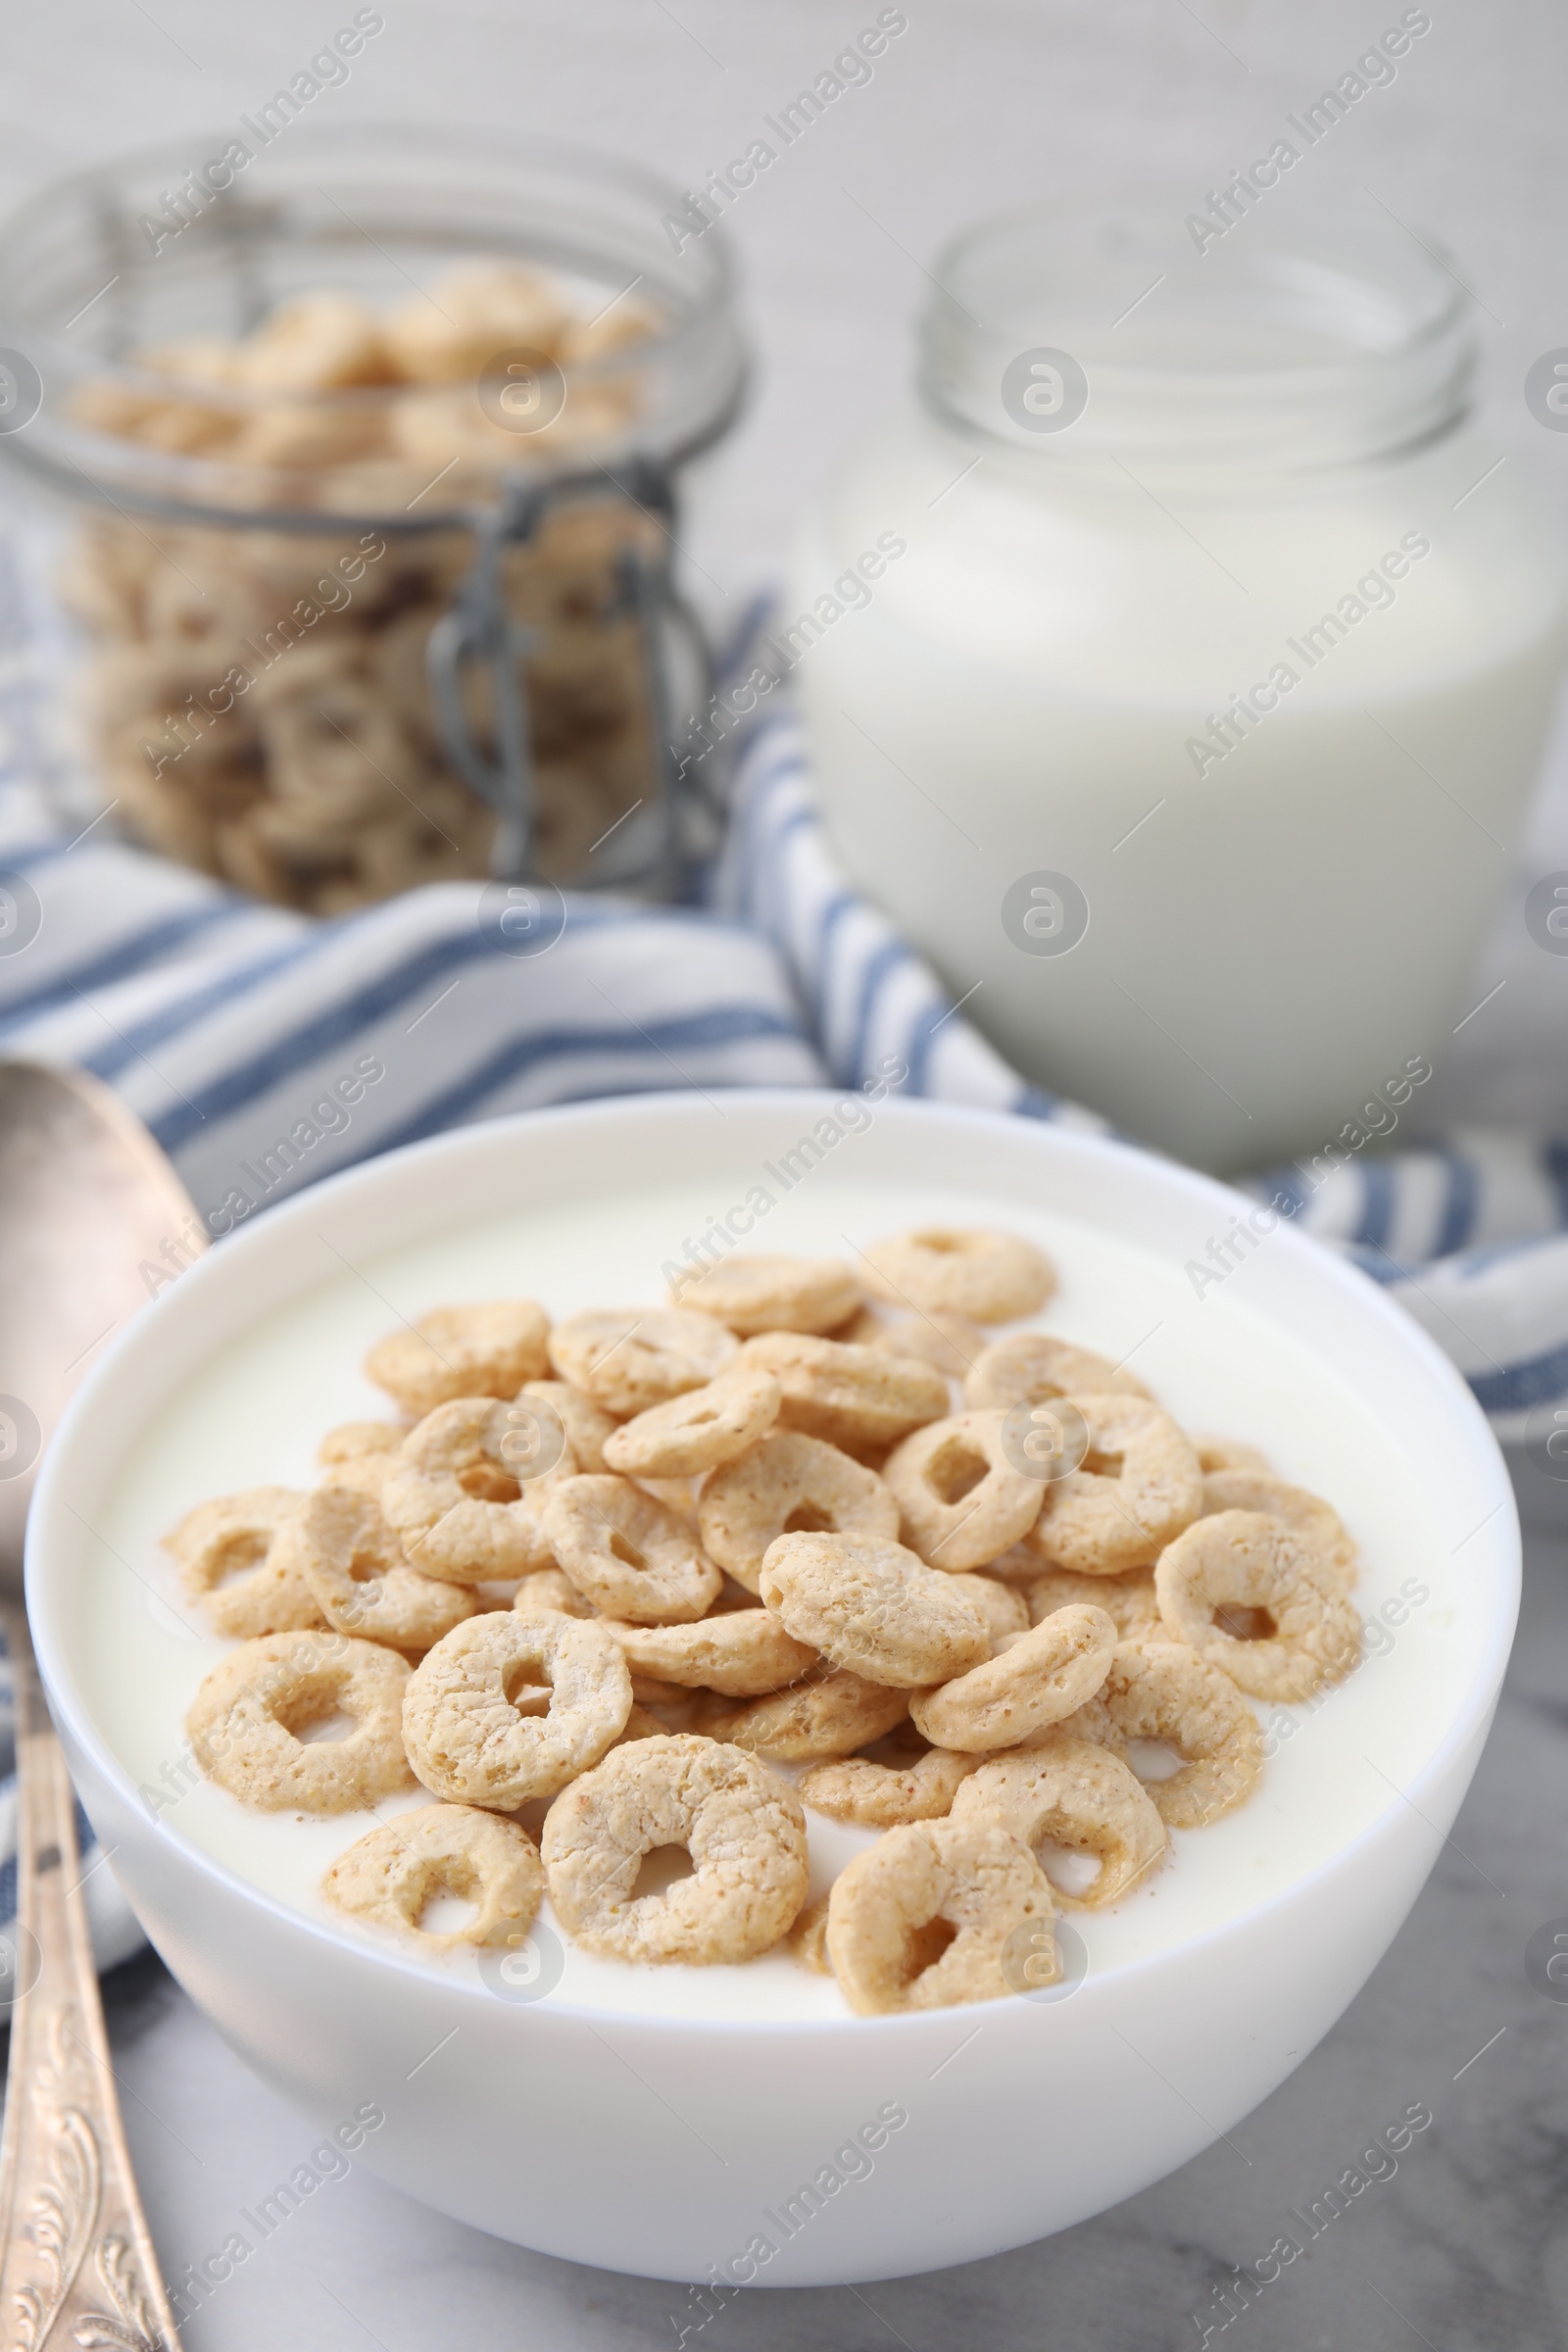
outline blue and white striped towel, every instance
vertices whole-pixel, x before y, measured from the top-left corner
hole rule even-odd
[[[459,1123],[607,1093],[742,1084],[859,1084],[888,1053],[908,1064],[908,1093],[1103,1130],[1098,1115],[1025,1085],[952,1005],[932,972],[842,879],[824,844],[800,737],[787,708],[765,706],[738,760],[732,831],[707,905],[667,908],[591,899],[571,902],[564,931],[547,955],[517,959],[482,921],[480,885],[439,885],[323,923],[255,903],[65,815],[36,663],[17,631],[0,671],[0,867],[36,895],[37,928],[22,951],[0,955],[0,1052],[79,1062],[119,1091],[165,1149],[215,1233],[323,1174]],[[1568,1143],[1503,1131],[1348,1163],[1318,1180],[1298,1167],[1257,1177],[1260,1196],[1289,1195],[1301,1225],[1355,1256],[1450,1352],[1503,1436],[1521,1438],[1532,1415],[1568,1399]],[[106,1962],[128,1934],[124,1915],[104,1921]],[[0,1782],[0,1857],[11,1849],[5,1788]],[[15,1893],[0,1859],[0,1926]],[[346,1108],[337,1082],[359,1077],[358,1098]]]

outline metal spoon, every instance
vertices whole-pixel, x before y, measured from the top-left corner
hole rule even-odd
[[[11,2031],[4,2130],[0,2144],[0,2343],[33,2352],[68,2344],[116,2352],[167,2352],[178,2339],[122,2134],[80,1881],[73,1788],[42,1697],[22,1606],[0,1604],[14,1677],[18,1782],[18,1924],[9,1947],[0,1937],[0,2016],[9,2008]],[[0,1061],[0,1592],[20,1601],[22,1534],[37,1461],[76,1381],[104,1342],[206,1246],[206,1234],[172,1169],[137,1120],[104,1088],[80,1073]]]

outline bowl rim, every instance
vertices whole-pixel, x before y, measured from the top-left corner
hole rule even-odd
[[[1470,1742],[1486,1734],[1511,1648],[1520,1597],[1522,1539],[1505,1458],[1471,1389],[1431,1336],[1356,1265],[1284,1222],[1271,1233],[1355,1312],[1379,1322],[1446,1396],[1477,1472],[1496,1491],[1493,1508],[1456,1549],[1478,1541],[1490,1528],[1494,1583],[1488,1639],[1473,1651],[1460,1703],[1423,1764],[1353,1836],[1313,1868],[1243,1912],[1162,1949],[1126,1961],[1073,1988],[1094,1995],[1255,1931],[1314,1894],[1388,1834],[1403,1808],[1422,1811],[1411,1794],[1442,1779]],[[318,1213],[323,1200],[405,1181],[403,1171],[451,1160],[505,1136],[546,1135],[562,1127],[638,1125],[711,1116],[710,1100],[693,1090],[671,1090],[546,1106],[476,1122],[370,1157],[309,1185],[195,1261],[177,1284],[187,1300],[229,1277],[222,1271],[270,1247]],[[153,1327],[151,1317],[138,1314],[107,1348],[63,1415],[39,1475],[26,1529],[25,1600],[39,1668],[53,1714],[65,1737],[125,1807],[143,1811],[130,1773],[97,1726],[72,1665],[72,1642],[58,1615],[44,1555],[61,1513],[74,1451],[88,1442],[101,1398],[115,1390]],[[1139,1178],[1231,1214],[1258,1203],[1226,1183],[1113,1136],[965,1104],[889,1097],[877,1105],[877,1119],[991,1132],[1078,1160],[1135,1166]],[[172,1821],[156,1819],[147,1827],[196,1872],[275,1923],[347,1959],[428,1988],[433,1997],[491,2003],[495,1997],[482,1981],[434,1968],[427,1959],[298,1910],[211,1855]],[[601,2023],[661,2035],[803,2037],[873,2029],[885,2035],[938,2034],[958,2013],[951,2009],[771,2019],[679,2015],[551,1998],[538,2006],[564,2026]],[[726,1104],[759,1111],[826,1109],[854,1089],[726,1088]]]

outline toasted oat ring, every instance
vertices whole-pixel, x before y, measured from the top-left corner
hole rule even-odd
[[[409,1566],[400,1541],[384,1519],[374,1496],[349,1488],[326,1485],[315,1490],[279,1541],[285,1556],[304,1578],[328,1623],[340,1632],[412,1651],[425,1651],[457,1624],[474,1613],[477,1603],[467,1588],[436,1581]]]
[[[555,1430],[563,1448],[551,1472],[523,1483],[512,1472],[505,1449],[515,1442],[527,1455],[544,1430],[544,1408],[481,1396],[450,1399],[432,1409],[405,1439],[397,1464],[380,1491],[382,1512],[403,1541],[411,1565],[422,1573],[452,1583],[506,1581],[553,1564],[553,1555],[540,1517],[547,1478],[554,1485],[573,1473],[574,1463],[559,1422]]]
[[[1149,1392],[1132,1373],[1117,1368],[1102,1355],[1053,1335],[1033,1331],[1018,1333],[991,1343],[975,1362],[964,1383],[965,1401],[970,1407],[1008,1409],[1016,1404],[1046,1401],[1053,1397],[1117,1394],[1148,1397]]]
[[[515,1399],[516,1403],[550,1406],[556,1413],[564,1427],[577,1471],[598,1473],[604,1471],[603,1445],[618,1424],[588,1396],[567,1382],[552,1379],[526,1382]]]
[[[1099,1606],[1115,1621],[1120,1640],[1165,1639],[1152,1571],[1137,1570],[1110,1577],[1088,1576],[1059,1568],[1035,1577],[1026,1590],[1030,1620],[1037,1624],[1063,1607],[1073,1604]]]
[[[304,1493],[269,1485],[199,1503],[164,1540],[165,1546],[180,1564],[186,1586],[202,1599],[211,1622],[222,1635],[244,1639],[272,1633],[320,1627],[325,1622],[313,1592],[280,1545],[280,1537],[307,1500]]]
[[[814,1436],[852,1453],[880,1452],[920,1425],[945,1415],[951,1402],[947,1380],[930,1365],[875,1348],[850,1345],[810,1335],[772,1331],[742,1343],[739,1359],[745,1367],[770,1371],[781,1389],[781,1426]]]
[[[699,1623],[643,1627],[612,1619],[602,1620],[621,1647],[634,1676],[646,1675],[683,1689],[706,1689],[731,1697],[752,1697],[776,1691],[796,1682],[818,1663],[818,1652],[805,1642],[796,1640],[767,1608],[748,1608],[709,1616]]]
[[[523,1615],[560,1615],[588,1620],[596,1614],[593,1608],[559,1567],[532,1572],[520,1580],[513,1597],[513,1608]]]
[[[1116,1740],[1165,1740],[1184,1760],[1174,1776],[1145,1784],[1152,1801],[1169,1828],[1199,1828],[1232,1810],[1250,1794],[1262,1769],[1262,1740],[1256,1720],[1232,1681],[1185,1643],[1164,1642],[1119,1643],[1102,1687],[1086,1714],[1108,1724]],[[1096,1724],[1074,1722],[1062,1730],[1095,1737]]]
[[[654,1407],[615,1429],[604,1444],[603,1458],[607,1470],[657,1479],[698,1476],[740,1454],[770,1429],[779,1415],[779,1385],[770,1373],[735,1365],[706,1385]]]
[[[1079,1396],[1071,1400],[1089,1425],[1092,1446],[1080,1467],[1046,1486],[1042,1508],[1029,1540],[1048,1565],[1093,1575],[1110,1575],[1152,1564],[1166,1544],[1201,1512],[1203,1484],[1191,1444],[1175,1422],[1151,1402],[1125,1395]],[[1100,1464],[1119,1461],[1120,1476],[1104,1474]]]
[[[742,1337],[775,1330],[814,1334],[828,1333],[852,1317],[862,1300],[861,1286],[850,1267],[842,1262],[759,1253],[728,1258],[697,1278],[670,1287],[676,1305],[710,1315]]]
[[[978,1568],[998,1557],[1027,1534],[1042,1510],[1042,1481],[1017,1469],[1003,1447],[1004,1412],[974,1409],[927,1425],[903,1441],[883,1466],[882,1476],[899,1502],[906,1539],[931,1566],[955,1570]]]
[[[898,1503],[877,1476],[826,1442],[792,1431],[774,1431],[707,1478],[697,1513],[705,1550],[749,1591],[758,1592],[763,1556],[775,1539],[786,1533],[820,1532],[897,1538],[899,1526]]]
[[[1016,1989],[1004,1974],[1004,1948],[1019,1927],[1034,1921],[1049,1926],[1055,1914],[1050,1883],[1030,1849],[996,1821],[930,1821],[891,1830],[848,1864],[831,1890],[825,1940],[828,1957],[852,2009],[863,2016],[997,1998]],[[936,1940],[940,1925],[956,1932],[944,1950]]]
[[[987,1337],[980,1325],[965,1315],[948,1313],[918,1314],[900,1315],[892,1323],[866,1330],[863,1343],[895,1355],[913,1357],[927,1363],[947,1377],[962,1382],[988,1347]],[[846,1329],[836,1337],[861,1339],[861,1333]]]
[[[365,1360],[367,1377],[393,1396],[409,1414],[421,1418],[449,1398],[483,1396],[510,1399],[525,1382],[548,1372],[549,1319],[537,1301],[522,1299],[438,1307],[376,1343]]]
[[[1322,1556],[1336,1589],[1348,1593],[1358,1574],[1356,1546],[1332,1506],[1309,1491],[1291,1484],[1264,1470],[1236,1466],[1205,1473],[1203,1488],[1203,1517],[1233,1510],[1260,1513],[1280,1523]]]
[[[842,1822],[882,1829],[948,1816],[959,1786],[982,1765],[980,1756],[930,1746],[905,1766],[881,1763],[863,1756],[817,1764],[807,1771],[796,1786],[804,1805]]]
[[[700,1619],[722,1589],[719,1569],[703,1552],[690,1526],[651,1495],[619,1476],[587,1474],[566,1479],[556,1488],[545,1509],[544,1528],[566,1576],[600,1612],[641,1624],[683,1623]]]
[[[712,1317],[680,1309],[597,1310],[579,1314],[557,1326],[550,1338],[550,1358],[560,1376],[586,1394],[593,1402],[620,1418],[629,1418],[713,1379],[735,1355],[737,1344],[732,1334]]]
[[[469,1619],[438,1642],[412,1673],[403,1706],[403,1736],[410,1762],[423,1785],[447,1799],[504,1810],[552,1794],[603,1756],[626,1723],[632,1704],[631,1680],[617,1644],[600,1625],[560,1616],[529,1617],[505,1609]]]
[[[1273,1475],[1267,1458],[1257,1447],[1209,1433],[1189,1433],[1204,1474],[1237,1471],[1257,1473],[1266,1476]]]
[[[361,1838],[333,1863],[320,1883],[325,1900],[356,1918],[415,1936],[427,1952],[444,1953],[472,1946],[502,1946],[522,1941],[535,1917],[544,1888],[544,1871],[533,1841],[518,1825],[477,1808],[441,1802],[405,1813]],[[445,1890],[475,1905],[475,1916],[458,1932],[434,1933],[420,1929],[419,1920],[429,1899]]]
[[[1000,1820],[1035,1854],[1044,1839],[1091,1852],[1102,1860],[1100,1875],[1076,1896],[1054,1888],[1056,1902],[1066,1908],[1102,1909],[1118,1899],[1158,1868],[1169,1846],[1166,1828],[1149,1795],[1127,1765],[1106,1747],[1058,1735],[1040,1748],[984,1762],[956,1791],[952,1815],[956,1821],[987,1813]]]
[[[908,1710],[907,1693],[869,1681],[846,1669],[811,1674],[784,1690],[756,1698],[745,1705],[712,1711],[701,1720],[708,1736],[779,1762],[809,1762],[848,1755],[879,1739],[904,1720]]]
[[[327,1433],[318,1446],[317,1459],[323,1469],[323,1484],[352,1488],[372,1495],[377,1494],[396,1461],[407,1428],[404,1424],[381,1421],[363,1421],[340,1425]]]
[[[952,1682],[911,1698],[909,1712],[918,1730],[934,1744],[971,1752],[1010,1747],[1073,1712],[1091,1697],[1104,1680],[1118,1637],[1113,1621],[1099,1607],[1070,1606],[1054,1613],[1026,1634],[1010,1638],[1002,1653]]]
[[[669,1734],[618,1748],[560,1795],[546,1819],[542,1847],[552,1902],[571,1936],[599,1956],[632,1962],[700,1965],[745,1962],[772,1946],[791,1925],[806,1898],[808,1879],[806,1827],[801,1805],[788,1786],[751,1756],[706,1739]],[[671,1845],[688,1850],[693,1872],[657,1894],[634,1895],[637,1875],[647,1854]]]
[[[262,1809],[326,1813],[361,1809],[413,1785],[400,1729],[401,1706],[411,1673],[407,1661],[391,1649],[331,1631],[273,1633],[242,1643],[207,1675],[186,1717],[186,1731],[203,1773],[241,1801]],[[306,1741],[297,1736],[339,1710],[355,1719],[353,1731],[342,1739]]]
[[[1056,1288],[1055,1271],[1046,1255],[1021,1237],[987,1230],[932,1227],[883,1239],[861,1252],[862,1278],[875,1296],[889,1303],[931,1313],[956,1313],[982,1324],[1006,1322],[1038,1310]]]
[[[1026,1593],[984,1573],[956,1572],[948,1578],[949,1585],[976,1603],[985,1619],[994,1650],[1005,1637],[1028,1630],[1031,1621]],[[1071,1597],[1075,1599],[1096,1597],[1074,1593]]]
[[[806,1905],[787,1934],[786,1943],[793,1957],[812,1972],[831,1976],[832,1968],[826,1952],[825,1937],[829,1897],[825,1893]]]
[[[760,1597],[797,1639],[863,1679],[896,1689],[916,1690],[962,1674],[991,1656],[991,1630],[978,1606],[901,1544],[882,1538],[798,1532],[780,1537],[767,1548],[760,1578]]]
[[[1199,1520],[1164,1550],[1154,1572],[1156,1597],[1169,1638],[1187,1642],[1250,1695],[1288,1702],[1306,1698],[1324,1683],[1340,1679],[1358,1661],[1361,1623],[1320,1551],[1278,1520],[1258,1512],[1229,1510]],[[1240,1612],[1242,1622],[1226,1622],[1232,1612]]]

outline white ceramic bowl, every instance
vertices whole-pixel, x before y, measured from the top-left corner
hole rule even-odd
[[[40,1665],[88,1812],[158,1950],[234,2048],[326,2130],[373,2100],[386,2114],[362,2155],[399,2187],[475,2226],[564,2257],[653,2277],[792,2285],[876,2278],[953,2264],[1034,2239],[1102,2210],[1186,2161],[1266,2096],[1333,2025],[1389,1945],[1429,1872],[1478,1761],[1505,1666],[1517,1603],[1518,1531],[1502,1460],[1468,1391],[1431,1342],[1368,1282],[1286,1227],[1253,1252],[1227,1298],[1202,1303],[1183,1271],[1245,1204],[1221,1186],[1135,1151],[1047,1125],[920,1103],[885,1102],[808,1177],[820,1212],[841,1186],[990,1202],[997,1222],[1041,1209],[1126,1246],[1163,1282],[1166,1363],[1211,1337],[1215,1314],[1248,1316],[1322,1367],[1399,1473],[1425,1491],[1441,1546],[1455,1555],[1452,1701],[1396,1787],[1298,1880],[1152,1957],[1089,1973],[1067,2000],[1027,1999],[867,2021],[837,2014],[766,2023],[507,1998],[262,1893],[184,1834],[177,1807],[154,1820],[104,1726],[102,1668],[85,1632],[119,1566],[91,1534],[125,1463],[174,1393],[276,1308],[319,1286],[331,1252],[372,1272],[379,1255],[510,1212],[683,1184],[721,1210],[813,1127],[830,1098],[646,1096],[470,1127],[323,1182],[224,1242],[124,1335],[85,1386],[59,1433],[32,1507],[26,1584]],[[782,1211],[768,1245],[795,1246]]]

